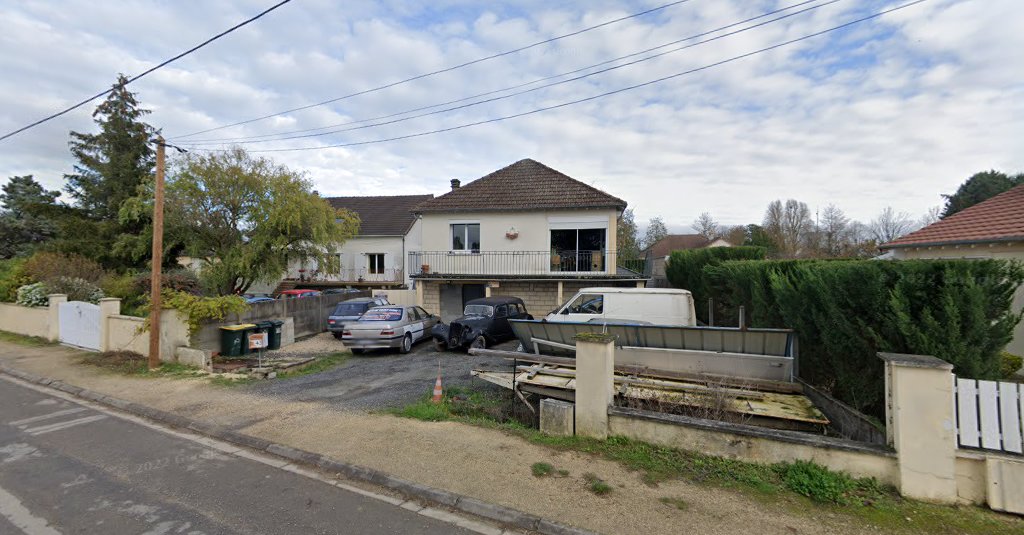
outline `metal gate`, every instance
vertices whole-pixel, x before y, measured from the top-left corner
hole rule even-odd
[[[88,349],[100,350],[100,309],[98,305],[77,301],[60,303],[58,314],[59,324],[59,338],[61,343]]]

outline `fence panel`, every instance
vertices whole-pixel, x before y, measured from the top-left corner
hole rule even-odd
[[[993,381],[978,380],[978,387],[979,409],[981,433],[981,443],[983,448],[990,449],[1001,449],[998,410],[998,390],[997,383]]]
[[[1022,446],[1020,402],[1019,385],[1012,383],[1000,382],[999,387],[1000,416],[1004,450],[1017,453],[1024,453]]]
[[[1019,454],[1024,453],[1024,386],[1014,383],[956,378],[956,397],[958,442],[960,446],[981,448]]]
[[[960,446],[979,447],[981,443],[979,430],[977,385],[975,380],[969,379],[957,378],[956,383],[957,387],[956,391],[959,438]]]

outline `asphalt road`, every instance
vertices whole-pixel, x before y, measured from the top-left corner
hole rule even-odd
[[[241,456],[247,453],[234,447],[214,448],[57,397],[0,378],[0,534],[54,535],[59,534],[250,534],[473,533],[456,526],[369,496]]]

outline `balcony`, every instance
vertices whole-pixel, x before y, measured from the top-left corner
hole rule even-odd
[[[568,277],[591,278],[608,277],[643,278],[647,262],[642,258],[620,258],[616,251],[593,250],[589,251],[483,251],[476,252],[448,251],[409,252],[408,269],[414,279],[435,276],[454,276],[458,277],[487,276],[534,276],[546,278],[563,278]]]
[[[340,269],[339,274],[329,274],[314,270],[290,270],[287,279],[313,283],[342,283],[349,284],[372,283],[404,283],[404,270],[399,268],[385,269],[380,272],[372,273],[368,268],[348,269]]]

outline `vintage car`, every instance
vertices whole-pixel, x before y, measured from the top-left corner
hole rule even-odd
[[[438,350],[474,347],[483,348],[514,337],[509,319],[534,319],[527,311],[523,301],[516,297],[489,297],[468,301],[465,306],[464,315],[454,320],[448,325],[439,322],[431,332]]]
[[[344,326],[359,320],[366,311],[374,307],[390,305],[386,298],[378,297],[364,297],[360,298],[348,299],[337,304],[335,308],[328,317],[327,323],[328,330],[338,339],[342,339]]]
[[[391,306],[372,307],[356,321],[346,324],[342,331],[341,341],[356,355],[368,349],[389,348],[398,348],[403,354],[411,351],[413,344],[428,337],[432,327],[439,321],[439,317],[428,313],[418,306]]]

